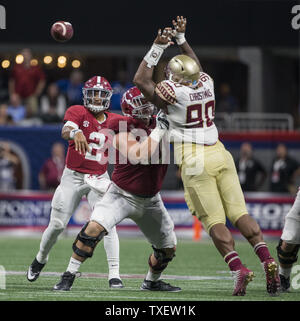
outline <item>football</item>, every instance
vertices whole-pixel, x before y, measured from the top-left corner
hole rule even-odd
[[[73,37],[73,28],[71,23],[63,21],[58,21],[54,23],[51,28],[51,34],[54,39],[59,42],[65,42],[69,40]]]

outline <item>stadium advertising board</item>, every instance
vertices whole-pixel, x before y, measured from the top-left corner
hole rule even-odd
[[[0,194],[0,230],[27,229],[43,229],[48,225],[50,213],[52,194],[45,194],[33,192],[21,192],[17,193],[4,193]],[[250,215],[254,217],[264,232],[270,232],[277,233],[281,231],[283,227],[285,217],[292,205],[294,200],[292,197],[278,194],[278,195],[267,193],[252,193],[246,195],[246,202]],[[184,200],[183,192],[163,192],[162,194],[165,205],[171,216],[174,222],[176,229],[185,228],[192,228],[194,223],[193,217],[190,213]],[[87,200],[83,199],[73,215],[69,223],[69,227],[80,227],[89,219],[91,212]],[[119,224],[119,227],[131,229],[137,227],[133,221],[127,219]]]

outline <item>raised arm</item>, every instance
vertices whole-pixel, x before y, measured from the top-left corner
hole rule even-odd
[[[177,16],[176,20],[172,20],[172,23],[174,27],[173,34],[182,54],[184,54],[190,57],[196,61],[200,68],[200,71],[203,71],[202,67],[198,58],[193,50],[188,43],[185,38],[185,33],[186,29],[187,19],[182,16]]]
[[[160,142],[162,138],[169,128],[169,123],[164,113],[161,111],[157,114],[156,121],[156,127],[146,139],[142,142],[137,141],[135,136],[131,133],[125,132],[120,133],[114,136],[113,145],[117,150],[133,164],[140,163],[144,164],[149,162],[149,161],[156,152],[159,147]]]
[[[156,84],[152,81],[154,68],[157,64],[164,51],[169,45],[174,44],[171,42],[172,32],[172,28],[165,28],[162,33],[160,28],[157,35],[151,48],[146,55],[142,61],[135,75],[133,80],[134,84],[138,87],[148,101],[152,102],[157,108],[163,109],[166,113],[167,109],[167,105],[166,102],[156,95],[155,90]]]

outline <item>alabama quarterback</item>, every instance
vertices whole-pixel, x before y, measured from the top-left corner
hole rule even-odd
[[[107,191],[102,199],[96,203],[89,222],[81,230],[73,244],[73,253],[72,258],[77,261],[78,266],[93,254],[94,248],[107,232],[109,233],[114,226],[126,218],[133,219],[151,244],[154,251],[149,258],[149,270],[140,290],[177,292],[182,289],[163,282],[160,278],[162,272],[175,255],[176,243],[176,236],[174,232],[174,224],[164,205],[159,192],[161,188],[163,179],[167,170],[167,164],[149,162],[150,157],[159,149],[161,140],[168,127],[168,123],[161,111],[156,118],[153,117],[154,105],[145,100],[138,88],[134,87],[124,93],[121,105],[123,114],[127,116],[123,120],[127,125],[127,129],[120,131],[119,121],[111,122],[109,127],[116,132],[113,143],[117,151],[116,162],[112,176],[112,181]],[[54,290],[70,290],[77,271],[66,270],[58,284],[54,286]]]
[[[35,281],[48,260],[48,255],[52,247],[56,242],[58,237],[64,230],[83,196],[86,196],[90,206],[93,209],[96,202],[106,191],[110,182],[109,176],[107,172],[107,162],[101,161],[105,153],[104,148],[106,137],[100,130],[107,128],[110,121],[120,115],[111,113],[107,111],[109,107],[112,94],[112,89],[109,83],[104,77],[98,76],[94,76],[86,82],[83,88],[83,105],[74,105],[67,109],[64,118],[64,125],[62,129],[62,137],[68,141],[69,145],[66,160],[66,166],[63,173],[60,184],[57,188],[54,194],[51,205],[51,213],[49,225],[43,234],[40,244],[40,249],[28,270],[27,277],[30,282]],[[109,286],[112,288],[118,288],[123,287],[119,274],[119,239],[115,228],[104,238],[104,247],[106,251],[109,269]],[[75,263],[70,261],[70,269]]]
[[[270,254],[259,227],[255,220],[248,214],[232,156],[218,139],[218,130],[214,123],[215,105],[214,84],[212,78],[204,72],[196,55],[185,39],[186,19],[178,16],[176,20],[171,21],[174,29],[169,27],[159,31],[153,44],[141,63],[134,77],[134,82],[148,100],[164,111],[170,124],[169,134],[174,146],[174,150],[176,161],[180,166],[185,193],[185,198],[191,212],[199,218],[207,231],[212,238],[215,245],[232,272],[234,280],[234,290],[233,295],[245,295],[247,285],[254,276],[253,272],[244,266],[235,250],[233,237],[225,225],[227,217],[232,223],[252,245],[262,264],[267,279],[267,290],[270,295],[278,295],[279,283],[278,268],[277,264]],[[168,62],[165,71],[165,80],[157,84],[152,81],[153,71],[164,51],[172,42],[173,36],[182,53],[174,57]]]

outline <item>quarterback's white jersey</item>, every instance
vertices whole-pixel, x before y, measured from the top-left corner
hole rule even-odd
[[[170,124],[170,136],[172,141],[177,142],[188,142],[200,144],[212,145],[216,143],[218,139],[218,131],[214,123],[215,107],[215,100],[213,79],[207,74],[201,71],[200,76],[200,82],[198,87],[194,89],[169,80],[165,80],[161,82],[156,86],[155,91],[159,97],[168,103],[168,113],[167,117]]]

